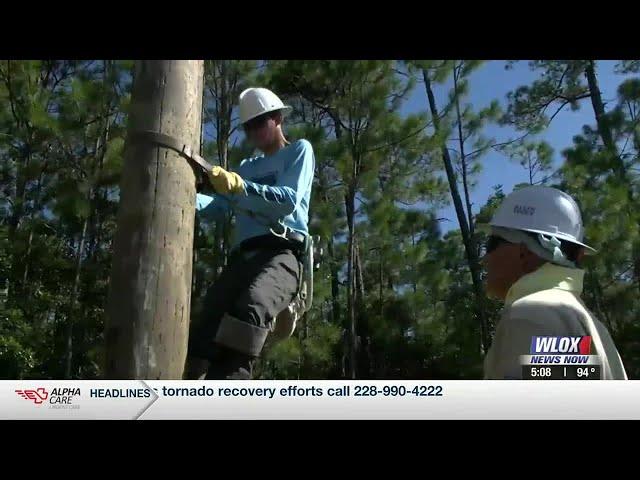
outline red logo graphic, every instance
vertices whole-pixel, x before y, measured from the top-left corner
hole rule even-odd
[[[591,336],[583,336],[580,341],[579,344],[579,351],[580,355],[589,355],[590,353],[591,340]]]
[[[31,389],[29,390],[15,390],[16,393],[25,399],[34,401],[35,404],[41,404],[47,399],[49,394],[45,388],[40,387],[36,390]]]

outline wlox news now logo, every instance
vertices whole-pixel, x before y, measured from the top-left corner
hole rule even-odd
[[[48,402],[49,408],[62,409],[78,409],[79,405],[73,403],[74,398],[80,396],[80,388],[53,388],[50,393],[46,388],[39,387],[35,389],[15,390],[17,394],[26,400],[33,402],[36,407]]]
[[[588,364],[591,351],[591,336],[533,336],[531,344],[531,354],[530,363],[549,364]]]

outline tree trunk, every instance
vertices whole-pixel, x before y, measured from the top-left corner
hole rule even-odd
[[[354,249],[355,253],[355,269],[356,275],[357,301],[358,309],[362,306],[365,297],[364,282],[362,265],[361,261],[360,250],[357,242]]]
[[[379,313],[381,320],[384,312],[383,291],[383,251],[382,246],[379,251],[380,258],[379,265]]]
[[[357,362],[358,340],[357,335],[355,309],[356,290],[354,265],[355,257],[355,187],[352,183],[349,187],[345,200],[347,216],[348,230],[348,245],[347,282],[348,286],[347,303],[347,316],[349,324],[350,338],[350,370],[349,374],[350,378],[355,379],[357,375],[357,370],[356,366]]]
[[[587,80],[590,93],[590,97],[595,115],[599,132],[606,148],[610,151],[612,155],[619,157],[608,120],[606,116],[596,75],[595,68],[595,61],[588,60],[585,69],[585,75]]]
[[[481,339],[482,353],[486,352],[489,346],[489,341],[484,304],[484,293],[480,276],[480,267],[474,239],[471,235],[458,189],[457,182],[448,150],[445,143],[442,148],[442,154],[451,194],[460,227],[466,254],[471,274],[474,291],[476,298],[476,308],[478,317],[480,321]],[[423,77],[436,133],[440,132],[440,121],[430,80],[426,70],[423,70]]]
[[[213,86],[211,91],[215,98],[216,114],[215,122],[216,132],[216,147],[220,166],[229,171],[228,157],[229,141],[231,134],[231,128],[233,108],[232,89],[230,85],[227,60],[213,60],[210,64]],[[216,223],[214,239],[217,252],[214,279],[218,277],[227,263],[227,251],[229,247],[229,235],[231,228],[229,220],[226,216],[224,220]]]
[[[349,377],[355,379],[357,375],[357,370],[356,366],[357,360],[358,341],[357,337],[355,311],[354,312],[355,294],[354,261],[355,223],[355,199],[357,172],[356,156],[354,156],[351,182],[347,189],[345,196],[345,206],[348,228],[347,276],[347,327],[349,332],[347,344],[349,354],[344,356],[349,359]],[[330,110],[326,110],[333,122],[336,138],[339,142],[342,138],[343,132],[337,114]],[[343,359],[343,374],[345,369]],[[336,268],[336,281],[337,279],[337,266]]]
[[[39,176],[35,196],[33,208],[30,213],[29,216],[31,223],[29,226],[29,234],[26,252],[21,261],[24,263],[24,270],[22,280],[23,291],[27,297],[32,293],[28,283],[30,270],[30,260],[33,243],[33,227],[34,213],[39,212],[41,208],[41,195],[44,171],[44,167]]]
[[[603,104],[595,69],[595,61],[589,60],[586,65],[585,72],[590,92],[590,96],[597,123],[598,130],[605,146],[614,160],[615,175],[622,184],[627,186],[627,196],[631,207],[625,210],[632,215],[636,213],[635,200],[627,170],[623,160],[620,156]],[[634,277],[640,290],[640,246],[637,245],[633,247]],[[640,221],[636,217],[636,223],[640,229]]]
[[[585,276],[586,285],[588,285],[593,297],[595,308],[598,318],[604,322],[608,326],[610,333],[615,334],[615,327],[612,322],[610,317],[607,313],[607,309],[603,308],[604,296],[602,289],[594,270],[588,269]]]
[[[13,243],[14,236],[24,212],[24,203],[26,199],[26,190],[27,182],[25,173],[28,169],[31,158],[31,134],[28,121],[23,121],[18,115],[16,105],[17,100],[12,88],[12,75],[11,71],[12,64],[12,60],[7,60],[7,71],[5,80],[10,108],[14,118],[16,132],[19,132],[23,122],[27,130],[28,136],[24,141],[24,148],[20,155],[21,159],[21,166],[16,161],[15,178],[15,185],[13,198],[12,211],[8,221],[9,229],[9,240]]]
[[[417,292],[417,277],[414,270],[412,273],[411,278],[412,276],[413,293],[416,294]],[[411,235],[413,249],[415,249],[416,244],[415,239],[415,232],[412,228],[412,237]]]
[[[102,131],[96,141],[95,153],[97,167],[92,172],[92,177],[97,182],[93,190],[93,194],[89,196],[90,207],[89,230],[89,251],[88,262],[95,262],[95,254],[99,247],[101,239],[101,231],[102,223],[100,215],[100,208],[97,207],[97,200],[102,197],[104,206],[106,196],[106,189],[102,189],[98,186],[103,167],[110,134],[111,124],[110,117],[108,113],[111,109],[112,98],[110,95],[106,100],[103,109]],[[104,88],[108,89],[110,79],[109,75],[113,61],[108,61],[103,61],[104,73],[103,80]]]
[[[16,180],[15,195],[13,199],[13,204],[11,216],[9,218],[8,238],[10,243],[14,248],[10,277],[14,282],[10,289],[10,294],[14,302],[24,299],[25,283],[20,283],[20,270],[24,273],[23,266],[23,258],[15,254],[15,248],[18,243],[17,238],[18,230],[25,212],[24,205],[26,201],[27,182],[25,173],[29,167],[31,157],[29,144],[27,144],[22,163],[22,168],[16,165]]]
[[[457,120],[458,134],[459,138],[460,156],[462,171],[463,186],[465,198],[468,220],[470,234],[473,235],[474,231],[474,225],[468,185],[467,162],[464,146],[463,130],[458,89],[458,73],[454,64],[454,79],[455,101]]]
[[[26,286],[28,285],[29,270],[30,262],[30,258],[32,249],[33,241],[33,225],[31,225],[29,231],[29,235],[27,243],[27,247],[25,255],[23,259],[24,265],[24,271],[22,281],[23,289],[27,290]]]
[[[332,306],[334,321],[339,326],[341,319],[341,305],[339,299],[339,285],[338,270],[339,270],[335,255],[334,242],[333,236],[330,237],[328,244],[328,248],[331,259],[331,272],[332,294]],[[336,139],[338,142],[342,137],[342,129],[337,115],[330,113],[334,128]]]
[[[195,209],[195,176],[190,164],[175,152],[150,143],[126,143],[117,234],[114,239],[112,272],[107,312],[106,345],[106,377],[112,379],[181,379],[185,363],[190,309],[193,237]],[[203,69],[203,61],[171,60],[137,61],[131,103],[130,130],[152,130],[171,135],[194,147],[198,146],[200,135]]]
[[[356,295],[355,308],[357,316],[358,337],[361,341],[361,354],[362,360],[361,362],[362,368],[358,370],[365,372],[365,378],[370,378],[372,366],[371,348],[371,342],[369,336],[369,327],[364,306],[365,293],[364,284],[363,271],[359,247],[357,241],[354,248],[355,254],[354,266],[356,282]]]
[[[636,240],[635,244],[633,247],[633,258],[634,266],[633,271],[634,279],[639,290],[640,290],[640,240]]]
[[[339,289],[338,266],[335,255],[334,240],[332,235],[328,241],[328,252],[330,261],[331,279],[332,309],[332,318],[335,325],[340,325],[341,317],[341,306],[339,298]]]
[[[87,231],[88,219],[84,218],[83,224],[76,254],[74,280],[70,305],[70,311],[65,330],[66,341],[65,364],[65,379],[71,379],[72,367],[73,345],[73,325],[75,322],[75,316],[77,309],[77,303],[79,294],[82,262],[82,258]]]

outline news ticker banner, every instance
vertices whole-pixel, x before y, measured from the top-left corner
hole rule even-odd
[[[0,384],[0,419],[282,419],[640,419],[640,381],[483,381],[479,380],[423,381],[259,381],[52,381],[20,381],[2,380]]]

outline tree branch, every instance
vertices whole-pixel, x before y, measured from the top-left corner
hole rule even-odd
[[[396,141],[391,142],[386,144],[380,145],[364,151],[363,153],[368,153],[399,144],[423,131],[433,123],[429,122],[419,129]]]
[[[406,202],[402,200],[398,199],[395,199],[395,201],[403,205],[408,206],[414,206],[417,202],[418,204],[419,200],[417,200],[413,202]]]
[[[557,97],[563,99],[564,101],[551,117],[547,123],[547,127],[551,122],[564,107],[568,104],[581,99],[590,97],[592,95],[588,94],[583,94],[585,95],[580,95],[573,97],[567,97],[560,95]]]
[[[454,148],[449,147],[445,147],[446,149],[455,153],[457,157],[460,157],[460,152]],[[467,157],[469,156],[468,154]]]
[[[469,153],[465,157],[470,158],[474,156],[483,151],[491,148],[494,149],[514,143],[522,140],[532,133],[528,132],[523,135],[515,139],[504,142],[497,143],[486,146]]]
[[[411,76],[406,72],[404,72],[394,67],[394,68],[391,69],[396,73],[402,76],[409,77]]]
[[[574,102],[582,99],[591,97],[591,93],[584,93],[586,94],[582,94],[571,97],[567,97],[563,95],[557,95],[557,98],[564,100],[568,103]]]
[[[556,175],[561,171],[562,167],[560,167],[547,176],[540,180],[534,183],[535,185],[540,184],[541,184],[552,178]]]
[[[556,91],[560,90],[561,87],[564,79],[570,68],[570,64],[566,64],[563,72],[556,86]]]
[[[619,280],[625,274],[635,266],[632,262],[625,270],[620,273],[613,279],[601,288],[605,289],[609,287]]]

